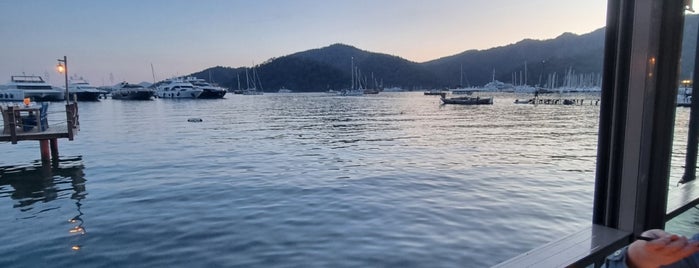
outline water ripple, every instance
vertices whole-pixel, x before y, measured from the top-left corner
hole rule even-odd
[[[61,143],[61,152],[82,157],[61,157],[61,165],[46,168],[34,161],[39,147],[35,144],[3,145],[3,155],[12,155],[14,159],[2,159],[0,170],[0,213],[6,216],[4,242],[0,247],[0,266],[83,266],[314,267],[482,267],[490,266],[590,223],[595,168],[598,106],[535,106],[511,104],[516,95],[497,95],[493,106],[442,106],[438,99],[415,92],[346,98],[319,94],[269,94],[261,96],[231,96],[224,100],[131,102],[111,100],[81,104],[81,132],[75,141]],[[678,127],[676,146],[673,151],[673,181],[681,176],[682,140],[687,131]],[[678,114],[678,124],[686,124],[686,114]],[[191,116],[204,119],[199,123],[186,122]]]

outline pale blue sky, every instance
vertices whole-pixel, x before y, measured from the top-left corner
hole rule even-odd
[[[158,79],[195,72],[217,65],[234,67],[247,66],[280,56],[337,43],[345,43],[365,50],[395,55],[417,62],[421,62],[455,54],[471,49],[485,49],[510,44],[526,38],[551,39],[565,32],[583,34],[605,26],[606,1],[602,0],[378,0],[189,0],[129,0],[113,1],[67,0],[0,0],[0,83],[9,80],[9,76],[23,73],[47,76],[53,84],[61,85],[60,75],[53,70],[59,57],[68,56],[70,73],[81,75],[96,85],[111,84],[110,73],[116,82],[125,80],[131,82],[152,81],[151,63]]]

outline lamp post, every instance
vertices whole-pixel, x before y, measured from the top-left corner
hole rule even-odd
[[[57,70],[59,73],[63,73],[65,78],[65,96],[66,104],[69,104],[69,100],[70,98],[68,88],[68,74],[67,61],[67,57],[65,56],[64,55],[63,59],[57,59],[58,61]]]

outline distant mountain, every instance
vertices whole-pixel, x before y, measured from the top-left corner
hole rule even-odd
[[[467,82],[477,86],[482,85],[492,80],[495,71],[495,79],[507,82],[513,82],[512,75],[524,76],[525,64],[527,65],[526,81],[531,85],[539,84],[539,77],[546,78],[549,73],[556,73],[562,76],[568,68],[572,68],[578,73],[600,73],[602,64],[604,40],[604,29],[600,29],[584,35],[577,35],[570,33],[565,33],[554,39],[546,40],[535,40],[527,39],[514,44],[485,50],[471,50],[455,55],[423,63],[427,67],[439,76],[440,80],[451,85],[458,85],[460,81],[460,70],[462,65]],[[516,80],[525,80],[520,77]]]
[[[351,82],[351,63],[354,59],[354,64],[367,80],[367,84],[374,85],[374,79],[378,83],[389,86],[418,87],[430,87],[440,80],[427,68],[419,64],[399,57],[386,54],[368,52],[348,45],[340,44],[335,44],[327,47],[305,51],[290,55],[289,57],[296,57],[319,62],[342,71],[345,75],[344,87],[349,87]]]
[[[463,68],[464,86],[481,86],[492,80],[495,72],[495,79],[506,82],[522,81],[526,64],[526,82],[531,85],[544,84],[549,74],[557,73],[557,84],[563,83],[563,76],[569,69],[578,74],[600,74],[602,70],[605,30],[602,28],[583,35],[564,33],[554,39],[542,40],[525,39],[517,43],[485,50],[469,50],[458,54],[421,63],[413,62],[396,56],[362,50],[349,45],[337,44],[271,59],[255,67],[263,88],[267,92],[276,91],[283,86],[296,91],[326,91],[330,89],[336,90],[349,87],[351,83],[351,61],[360,70],[365,84],[372,85],[376,83],[388,87],[400,87],[408,89],[455,87],[461,84],[461,72]],[[681,79],[691,79],[693,69],[699,19],[699,15],[688,15],[685,20],[685,26],[682,58],[681,63]],[[238,80],[244,89],[246,84],[245,75],[246,69],[250,75],[252,70],[247,67],[235,68],[216,66],[191,75],[215,82],[230,89],[238,89]]]

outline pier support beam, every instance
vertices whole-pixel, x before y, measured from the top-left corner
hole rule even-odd
[[[44,139],[39,141],[40,142],[41,160],[43,163],[47,163],[50,162],[51,159],[49,145],[49,140]]]
[[[668,201],[668,188],[676,107],[677,91],[679,84],[679,64],[684,26],[685,0],[622,0],[618,1],[608,1],[603,80],[600,107],[600,115],[593,223],[640,235],[644,230],[664,228]]]
[[[55,161],[59,159],[58,144],[57,139],[55,138],[51,139],[50,140],[50,144],[51,158]]]

